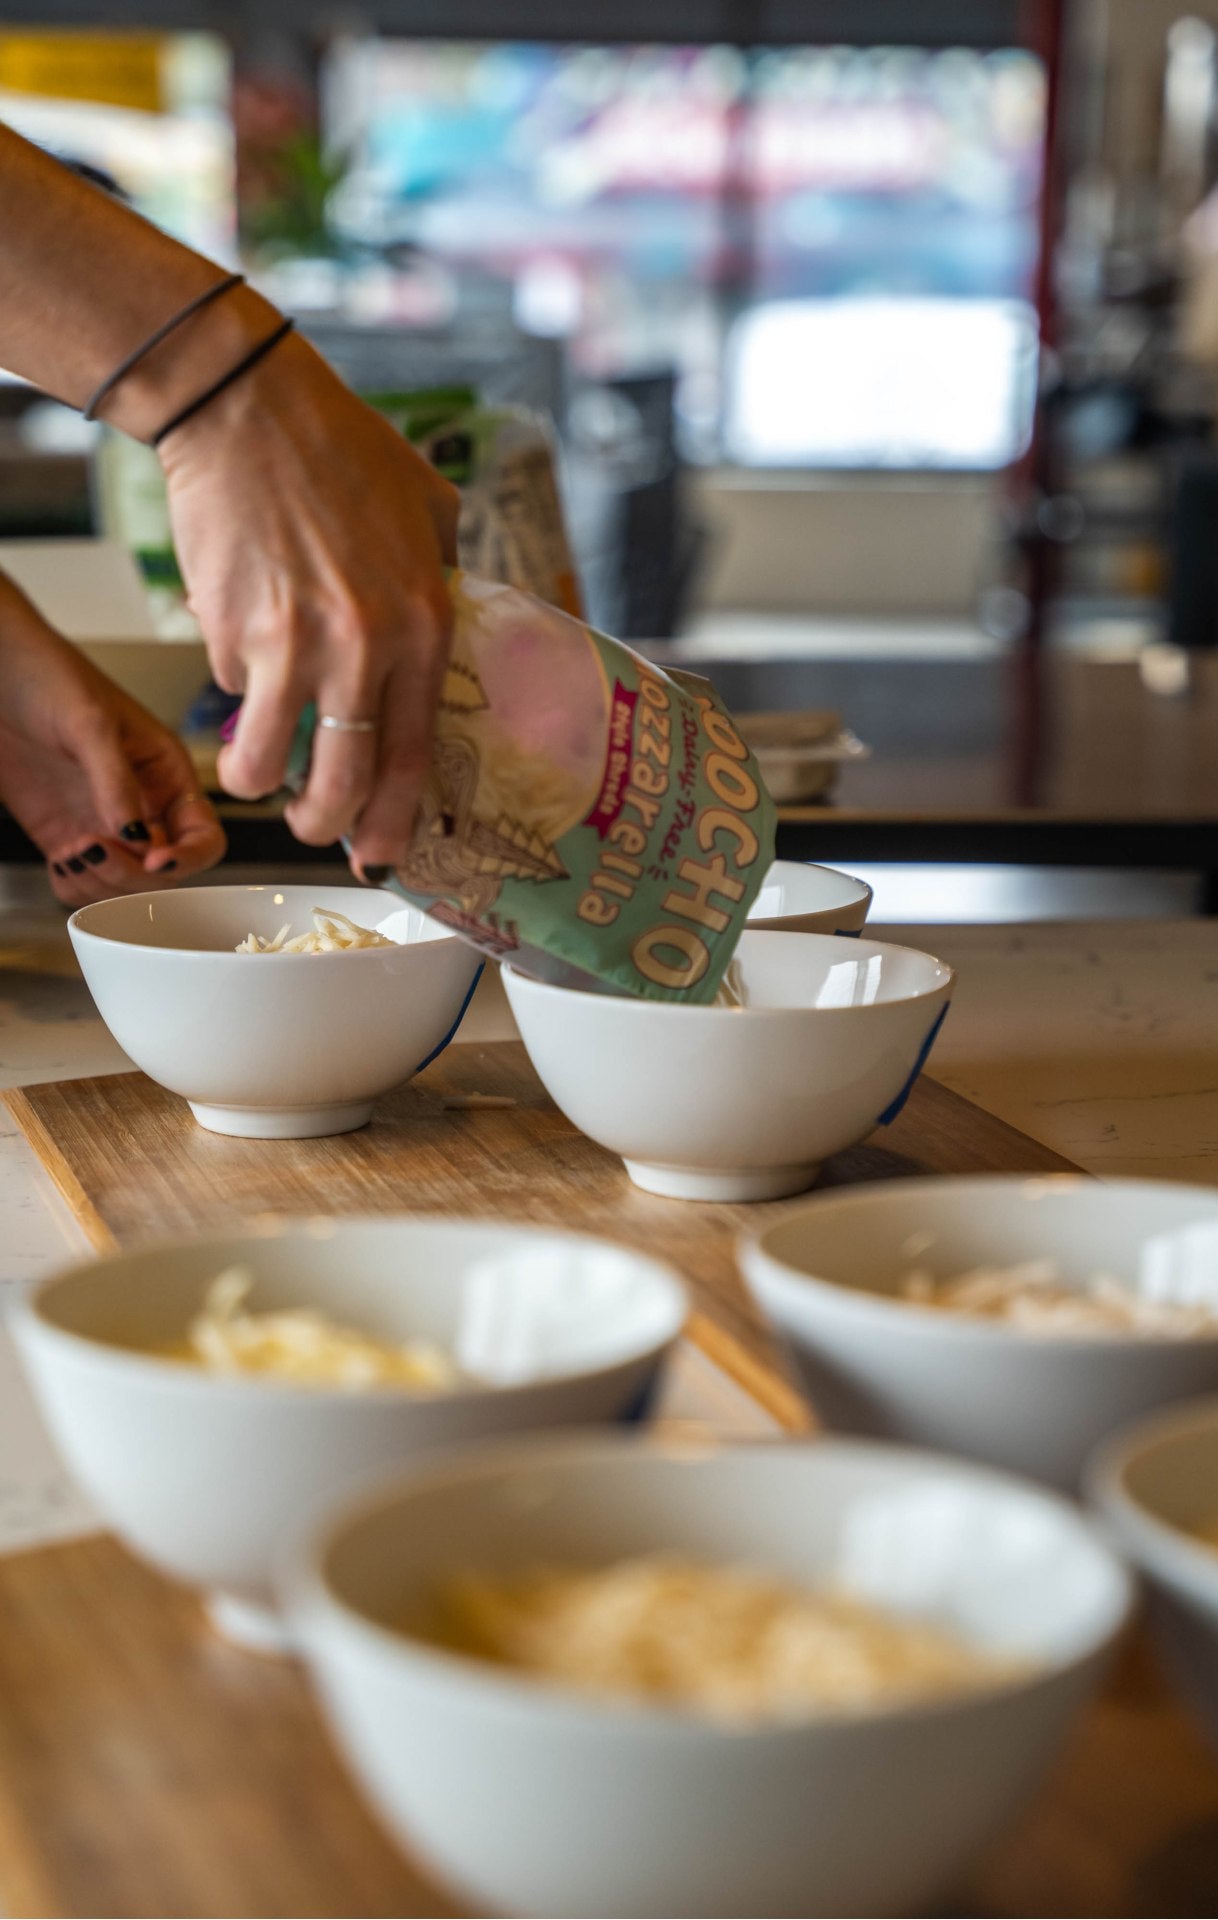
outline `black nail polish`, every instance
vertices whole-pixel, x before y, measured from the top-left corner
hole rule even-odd
[[[75,874],[80,874],[86,871],[84,859],[70,858],[65,862],[68,872]]]
[[[138,820],[126,824],[120,828],[120,837],[127,842],[140,844],[147,843],[150,838],[149,830],[143,821]]]
[[[89,847],[85,849],[81,857],[86,863],[95,866],[104,862],[107,857],[105,848],[99,843],[95,843]]]
[[[52,862],[52,870],[55,875],[59,877],[64,877],[67,871],[64,865],[58,862]]]
[[[371,886],[382,886],[390,875],[392,870],[387,864],[377,866],[366,866],[362,869],[364,881]]]

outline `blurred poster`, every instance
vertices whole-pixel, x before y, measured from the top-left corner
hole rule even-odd
[[[186,242],[221,258],[231,258],[235,239],[234,156],[230,115],[231,59],[221,37],[203,33],[10,32],[0,28],[0,120],[62,158],[90,167],[115,184],[139,211]]]
[[[689,451],[754,465],[1000,465],[1017,453],[1027,430],[1029,294],[1035,267],[1045,89],[1041,64],[1023,51],[567,45],[355,39],[334,49],[325,71],[325,125],[347,168],[330,206],[333,220],[356,245],[411,246],[509,278],[522,326],[566,338],[575,367],[597,378],[673,366]],[[960,406],[938,432],[926,406],[885,428],[882,396],[906,373],[946,395],[961,352],[968,359]],[[815,392],[800,403],[801,352],[831,394],[839,378],[856,403],[815,420]],[[970,435],[960,411],[980,404],[982,424]]]

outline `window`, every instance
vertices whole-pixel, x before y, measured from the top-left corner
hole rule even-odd
[[[1044,106],[1042,68],[1031,55],[1014,51],[615,46],[390,40],[349,43],[330,55],[325,90],[328,134],[352,160],[333,210],[347,239],[377,249],[406,242],[512,281],[517,317],[526,329],[565,337],[575,369],[594,378],[675,367],[686,450],[696,458],[766,466],[995,467],[1013,458],[1026,440],[1033,394],[1035,324],[1031,306]]]

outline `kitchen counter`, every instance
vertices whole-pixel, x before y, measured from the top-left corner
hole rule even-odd
[[[1212,920],[1038,924],[1024,926],[872,928],[868,931],[936,952],[960,969],[955,1003],[932,1060],[932,1071],[946,1084],[1098,1175],[1147,1175],[1218,1184],[1218,923]],[[63,921],[38,873],[0,874],[0,1087],[118,1071],[129,1063],[101,1024],[73,961]],[[7,1340],[0,1334],[0,1552],[87,1529],[89,1512],[63,1473],[34,1413]],[[10,1120],[0,1113],[0,1299],[85,1247],[79,1230]],[[510,1031],[498,981],[471,1008],[466,1037],[490,1039]]]

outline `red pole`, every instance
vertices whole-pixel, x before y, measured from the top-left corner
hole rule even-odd
[[[1063,232],[1067,183],[1062,128],[1063,74],[1068,0],[1022,0],[1022,42],[1043,61],[1046,77],[1046,97],[1039,227],[1039,252],[1034,296],[1042,350],[1058,345],[1058,318],[1055,283],[1056,248]]]
[[[1034,298],[1038,329],[1038,391],[1028,449],[1011,471],[1010,497],[1023,548],[1027,621],[1012,662],[1011,786],[1014,805],[1036,805],[1047,745],[1043,681],[1043,651],[1051,603],[1060,579],[1059,551],[1039,522],[1040,509],[1055,494],[1057,479],[1053,436],[1047,432],[1041,397],[1046,374],[1046,359],[1060,344],[1056,276],[1057,250],[1063,230],[1067,184],[1062,112],[1068,0],[1022,0],[1021,43],[1041,58],[1047,79],[1039,215],[1039,242]]]

